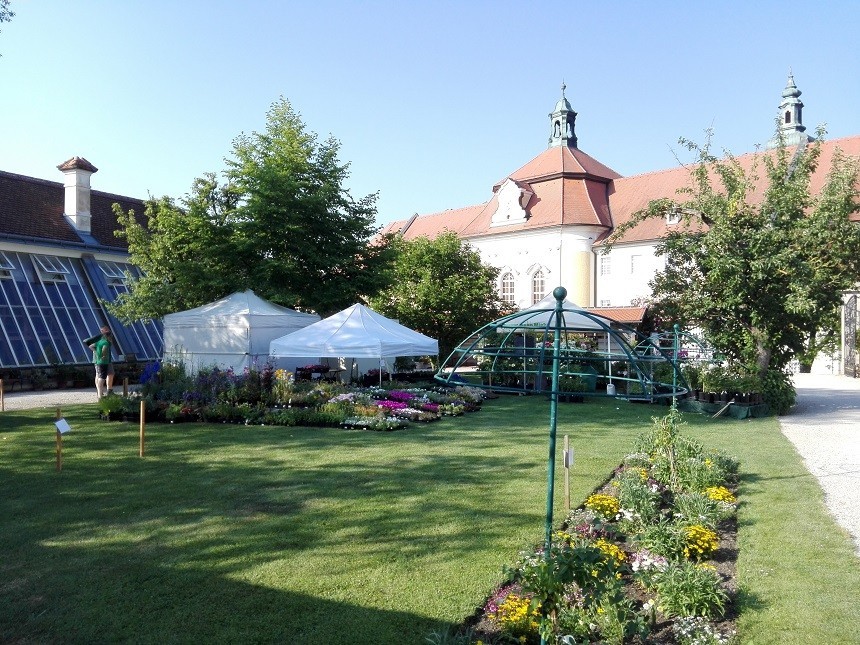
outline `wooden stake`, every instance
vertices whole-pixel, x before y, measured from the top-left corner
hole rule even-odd
[[[142,399],[140,402],[140,435],[139,456],[143,457],[145,453],[145,403]]]
[[[568,458],[565,459],[564,482],[564,493],[565,507],[566,511],[570,512],[570,467]],[[567,457],[570,453],[569,435],[564,435],[564,455]]]
[[[56,431],[56,471],[61,473],[62,467],[62,434],[58,428]],[[62,417],[61,407],[57,407],[56,412],[56,420],[60,420]]]
[[[2,378],[0,378],[0,411],[5,411],[4,386],[4,382]]]
[[[128,396],[129,385],[129,381],[128,377],[124,377],[123,382],[123,396],[126,397]]]

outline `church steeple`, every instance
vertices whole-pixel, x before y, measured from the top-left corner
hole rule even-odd
[[[779,130],[787,146],[792,146],[812,141],[813,137],[805,134],[806,127],[802,124],[802,111],[804,104],[799,98],[802,92],[796,86],[793,75],[790,70],[786,86],[782,93],[782,101],[779,107]],[[776,136],[768,142],[767,148],[775,148],[779,144]]]
[[[577,138],[575,134],[575,121],[577,114],[572,108],[565,96],[566,85],[563,83],[561,87],[562,93],[561,99],[557,103],[554,111],[549,114],[551,125],[551,133],[549,139],[549,147],[566,145],[573,148],[577,148]]]

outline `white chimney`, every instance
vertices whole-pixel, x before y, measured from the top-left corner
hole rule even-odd
[[[90,176],[99,170],[85,159],[75,156],[56,167],[64,173],[65,203],[64,213],[70,220],[77,230],[86,233],[91,233]]]

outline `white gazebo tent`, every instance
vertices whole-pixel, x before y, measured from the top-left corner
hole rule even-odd
[[[232,368],[237,371],[254,366],[262,367],[269,359],[269,344],[274,339],[303,328],[321,319],[318,315],[298,312],[262,299],[250,290],[238,292],[214,302],[189,310],[166,315],[164,319],[164,358],[184,361],[187,372],[194,375],[201,367]],[[277,367],[292,370],[297,365],[312,359],[276,363]]]
[[[274,358],[303,356],[330,357],[349,359],[372,358],[382,361],[402,356],[434,356],[438,354],[438,341],[406,327],[393,320],[387,318],[360,304],[355,304],[325,319],[272,341],[270,345],[270,356]]]

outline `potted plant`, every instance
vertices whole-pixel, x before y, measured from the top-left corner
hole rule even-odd
[[[577,375],[560,375],[558,381],[559,401],[570,402],[578,402],[580,403],[584,401],[584,396],[576,393],[586,392],[587,384],[583,378]]]

